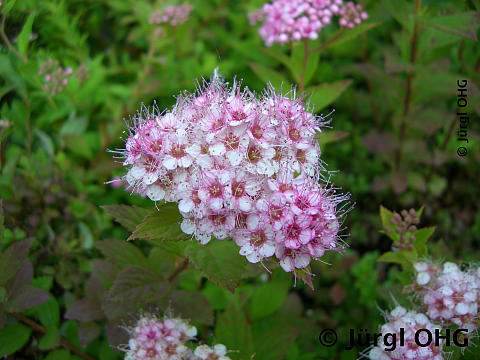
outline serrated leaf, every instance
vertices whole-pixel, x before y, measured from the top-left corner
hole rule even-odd
[[[170,284],[162,279],[155,271],[141,266],[130,266],[119,273],[108,295],[109,300],[116,301],[142,303],[147,303],[156,301],[162,297],[170,288]]]
[[[29,249],[33,241],[32,239],[26,239],[14,243],[0,255],[0,285],[5,285],[9,279],[13,277],[21,268],[26,257]]]
[[[470,12],[466,12],[449,15],[444,15],[432,18],[423,22],[428,25],[438,30],[465,38],[477,41],[477,37],[476,32],[478,30],[478,26],[480,18],[480,13],[472,11]]]
[[[41,289],[34,287],[30,285],[24,285],[18,288],[9,295],[8,300],[4,305],[6,309],[11,312],[21,312],[43,304],[50,298],[50,294]]]
[[[141,223],[136,226],[135,230],[127,240],[139,239],[154,240],[158,239],[173,240],[183,239],[185,235],[181,230],[179,225],[182,219],[176,204],[165,204],[152,213],[146,216]]]
[[[185,253],[198,271],[214,283],[227,289],[233,293],[235,288],[239,285],[240,281],[243,276],[246,263],[245,258],[239,255],[237,246],[232,241],[213,241],[206,245],[201,245],[193,241],[186,249]]]
[[[139,265],[144,264],[147,260],[140,250],[132,244],[125,241],[114,239],[109,239],[94,243],[96,248],[97,247],[107,259],[109,261],[117,265],[121,268],[126,267],[130,265]]]
[[[352,80],[341,80],[330,84],[324,84],[307,88],[306,92],[311,95],[310,99],[310,103],[315,106],[315,111],[318,112],[324,109],[339,97],[348,87],[352,82]]]
[[[152,212],[151,210],[135,206],[121,205],[105,205],[100,207],[107,212],[110,216],[114,217],[116,221],[130,231],[134,231],[138,224],[140,224],[144,218]]]
[[[266,84],[271,83],[274,88],[279,89],[281,88],[286,89],[290,86],[290,83],[286,77],[282,74],[278,72],[260,64],[256,63],[249,63],[249,65],[258,77],[262,79]]]
[[[392,225],[390,222],[393,217],[393,212],[389,210],[381,205],[380,206],[380,215],[382,223],[382,227],[385,229],[391,229]]]
[[[101,304],[91,299],[83,298],[75,302],[70,306],[65,314],[66,319],[74,320],[78,320],[84,322],[88,322],[92,321],[103,320],[105,316],[101,308]]]
[[[232,359],[250,359],[251,356],[254,350],[254,345],[251,327],[244,315],[244,313],[235,302],[231,302],[225,311],[225,312],[218,316],[215,331],[215,337],[217,342],[225,345],[228,349],[232,351],[229,355]]]
[[[428,253],[426,243],[428,240],[433,234],[436,228],[435,226],[431,227],[422,228],[414,232],[413,235],[415,238],[413,245],[419,257],[424,257],[428,255]]]
[[[5,326],[0,332],[0,357],[11,355],[21,349],[27,342],[29,338],[32,331],[29,327],[22,324],[14,324]]]
[[[30,40],[30,36],[32,32],[32,27],[35,16],[34,12],[28,16],[26,21],[17,39],[18,47],[19,52],[23,55],[26,55],[28,46]]]

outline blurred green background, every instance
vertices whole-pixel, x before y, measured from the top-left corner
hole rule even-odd
[[[152,208],[152,202],[131,194],[121,185],[105,183],[124,174],[121,163],[105,150],[121,148],[126,118],[142,105],[151,106],[154,100],[161,109],[174,105],[176,93],[195,89],[195,80],[208,79],[216,66],[228,82],[236,77],[251,89],[262,91],[268,79],[276,86],[282,81],[296,83],[296,78],[282,59],[288,56],[294,67],[299,45],[265,47],[256,27],[249,26],[247,14],[263,5],[263,1],[191,0],[192,12],[185,23],[175,27],[148,23],[152,12],[173,2],[141,0],[3,0],[1,5],[0,102],[0,199],[2,223],[0,250],[24,239],[34,240],[28,256],[34,267],[32,285],[51,294],[46,303],[17,312],[4,306],[0,316],[0,327],[11,326],[10,337],[0,330],[0,349],[12,358],[73,359],[80,355],[61,348],[59,335],[97,359],[114,359],[122,356],[107,345],[124,343],[116,316],[65,316],[72,304],[92,292],[104,291],[92,288],[91,273],[107,253],[95,245],[105,239],[126,239],[130,234],[99,206],[121,204]],[[379,204],[395,210],[425,207],[421,226],[438,226],[429,245],[431,255],[438,259],[469,262],[479,260],[480,215],[478,203],[480,84],[480,48],[477,41],[480,1],[423,0],[419,11],[413,1],[358,1],[369,14],[367,26],[322,51],[311,70],[312,102],[318,113],[328,114],[334,109],[329,127],[319,138],[325,162],[335,185],[350,193],[355,206],[345,219],[348,249],[343,257],[335,254],[313,265],[315,292],[278,269],[270,276],[258,275],[244,281],[233,296],[189,268],[178,277],[177,289],[199,294],[207,305],[200,319],[191,319],[200,329],[200,340],[212,339],[244,352],[232,353],[231,358],[250,359],[244,354],[256,352],[256,359],[357,359],[359,351],[343,351],[349,328],[376,330],[383,320],[380,309],[390,309],[396,301],[410,302],[395,274],[400,270],[394,265],[376,262],[377,258],[392,247],[391,241],[380,232]],[[456,147],[464,145],[457,140],[457,80],[468,80],[468,155],[459,158]],[[337,329],[340,345],[329,348],[321,347],[317,336],[323,328]],[[43,325],[47,335],[21,327],[11,312],[21,313]],[[149,243],[138,239],[134,244],[153,264],[164,255]],[[325,28],[311,46],[319,46],[339,30],[335,24]],[[478,358],[478,349],[467,349],[465,358]],[[167,255],[166,270],[177,261]],[[98,298],[97,306],[106,309]]]

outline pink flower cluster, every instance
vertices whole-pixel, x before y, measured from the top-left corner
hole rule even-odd
[[[392,359],[399,360],[411,359],[428,360],[443,360],[442,349],[442,340],[439,341],[439,346],[435,346],[435,342],[432,340],[430,345],[425,347],[420,346],[419,344],[427,344],[429,340],[427,332],[418,330],[427,329],[433,336],[436,330],[441,332],[441,328],[433,324],[424,314],[413,312],[408,312],[405,308],[398,306],[389,314],[387,314],[387,323],[381,327],[381,334],[395,334],[396,345],[393,350],[393,346],[385,347],[384,345],[373,347],[368,354],[368,358],[372,360],[388,360]],[[404,332],[404,344],[400,343],[401,339],[400,332],[402,328]],[[418,331],[418,345],[415,339],[415,335]]]
[[[270,87],[259,100],[247,88],[242,91],[239,84],[234,83],[233,88],[215,78],[194,94],[184,94],[179,97],[172,111],[162,114],[157,111],[140,111],[130,129],[123,154],[125,158],[124,165],[131,166],[124,178],[134,190],[156,201],[178,202],[178,208],[183,217],[181,228],[184,233],[191,234],[202,244],[208,243],[213,235],[218,239],[232,238],[240,248],[240,253],[253,263],[275,255],[286,272],[307,267],[312,258],[321,258],[326,250],[339,250],[338,235],[340,226],[336,206],[349,197],[335,194],[334,190],[318,183],[321,178],[320,151],[315,134],[324,123],[310,112],[301,100],[276,94]]]
[[[231,360],[226,355],[227,351],[224,345],[218,344],[211,348],[206,345],[201,345],[196,348],[194,352],[184,344],[193,339],[197,334],[197,330],[194,326],[190,326],[185,320],[165,317],[163,320],[151,315],[146,315],[139,319],[136,325],[133,329],[128,329],[130,334],[130,339],[127,347],[123,349],[126,353],[125,360]]]
[[[162,10],[157,10],[152,13],[149,20],[150,24],[158,24],[167,23],[173,26],[177,26],[183,24],[187,20],[189,16],[191,11],[193,10],[193,6],[186,4],[175,6],[169,6]]]
[[[70,67],[64,68],[60,66],[58,60],[49,59],[40,67],[39,71],[39,75],[43,75],[44,84],[43,89],[47,92],[54,96],[63,91],[64,87],[68,85],[68,77],[73,74],[73,69]]]
[[[276,42],[282,44],[293,41],[298,41],[302,39],[310,39],[314,40],[318,38],[318,34],[321,29],[332,22],[332,17],[336,16],[340,17],[339,22],[340,26],[351,28],[360,23],[368,17],[367,13],[363,11],[361,5],[356,5],[352,2],[348,2],[344,3],[343,0],[275,0],[271,3],[265,4],[262,9],[256,11],[249,14],[249,20],[252,25],[264,19],[264,22],[259,31],[267,46],[269,46]]]
[[[417,272],[415,292],[419,295],[423,303],[427,308],[427,314],[431,319],[440,321],[447,325],[454,325],[460,328],[468,329],[469,333],[474,332],[479,326],[479,320],[478,311],[480,303],[480,268],[474,268],[472,267],[465,271],[461,271],[457,265],[447,261],[442,268],[438,265],[424,262],[420,262],[413,265]]]

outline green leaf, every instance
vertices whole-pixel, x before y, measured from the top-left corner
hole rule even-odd
[[[58,326],[60,322],[60,308],[58,302],[52,295],[46,302],[36,308],[35,311],[40,321],[45,327],[54,326]]]
[[[459,13],[451,15],[445,15],[432,18],[424,21],[424,23],[440,31],[459,36],[460,37],[477,41],[477,35],[476,33],[478,29],[479,20],[479,13],[473,11],[467,12]]]
[[[0,332],[0,355],[1,357],[10,355],[21,349],[27,342],[29,338],[32,331],[29,327],[22,324],[6,325]]]
[[[284,65],[294,74],[296,70],[294,65],[292,62],[291,58],[286,55],[282,53],[277,52],[269,48],[261,48],[260,50],[274,59],[279,61]]]
[[[33,241],[32,239],[26,239],[24,240],[15,242],[6,250],[0,255],[0,285],[5,285],[9,279],[13,277],[21,268],[26,257],[29,249]]]
[[[317,135],[319,144],[322,146],[326,144],[336,142],[350,135],[349,134],[348,132],[343,131],[329,130],[331,131],[321,132],[321,133]]]
[[[395,252],[387,252],[381,255],[377,260],[377,262],[397,263],[403,265],[408,265],[409,263],[408,259],[403,256],[400,250]]]
[[[286,284],[279,281],[276,281],[263,284],[256,290],[251,299],[249,305],[249,311],[253,319],[261,318],[270,315],[279,309],[285,300],[287,295],[289,286]]]
[[[52,352],[51,352],[43,359],[46,360],[70,360],[71,358],[70,352],[67,350],[64,349],[60,350],[56,350]]]
[[[136,230],[137,225],[141,223],[146,216],[151,213],[151,210],[135,206],[121,205],[105,205],[100,207],[107,212],[110,216],[114,217],[116,221],[126,228],[127,230],[132,231]]]
[[[292,72],[297,82],[299,84],[303,75],[303,83],[305,87],[309,82],[316,70],[319,62],[320,53],[318,52],[311,53],[308,57],[307,62],[305,65],[305,73],[303,69],[304,65],[305,51],[304,43],[296,43],[293,48],[291,58],[292,68]]]
[[[245,258],[239,255],[237,246],[231,241],[213,241],[206,245],[201,245],[194,241],[186,248],[185,253],[198,271],[214,283],[227,289],[233,293],[235,288],[239,285],[241,279],[245,271],[246,263]]]
[[[96,242],[95,245],[110,262],[117,265],[122,268],[126,267],[130,265],[140,265],[144,264],[147,260],[140,250],[132,244],[125,241],[114,239],[108,239],[98,242]]]
[[[17,39],[18,47],[19,51],[22,55],[26,55],[32,29],[33,22],[35,17],[35,13],[31,13],[28,17]]]
[[[389,210],[381,205],[380,206],[380,215],[382,223],[382,227],[385,229],[390,229],[392,228],[392,224],[390,222],[393,216],[393,212]]]
[[[255,359],[270,360],[284,359],[289,349],[296,339],[300,334],[300,329],[291,322],[287,317],[273,315],[254,323],[253,332],[255,344]]]
[[[254,350],[254,346],[252,332],[250,325],[245,317],[244,313],[236,302],[232,301],[225,311],[225,312],[219,315],[216,325],[215,334],[216,341],[225,345],[228,349],[232,351],[229,355],[232,359],[250,359],[251,356]]]
[[[274,88],[279,89],[281,88],[286,89],[290,87],[290,83],[284,75],[274,70],[268,68],[264,66],[257,63],[249,63],[249,65],[254,72],[266,83],[271,83]]]
[[[53,157],[55,151],[53,142],[49,136],[44,132],[43,131],[38,129],[39,128],[35,128],[34,131],[40,141],[40,144],[42,148],[49,157]]]
[[[181,230],[179,224],[182,218],[179,212],[176,204],[166,204],[159,207],[158,210],[151,213],[144,218],[143,221],[136,226],[135,230],[127,240],[140,239],[154,240],[156,239],[175,240],[179,240],[185,237],[185,235]]]
[[[342,80],[329,84],[324,84],[307,88],[306,92],[311,94],[310,103],[314,105],[316,112],[323,110],[340,96],[352,82],[352,80]]]
[[[228,299],[226,295],[226,290],[208,281],[202,291],[203,295],[207,297],[212,305],[213,310],[224,310],[228,305]]]
[[[58,327],[54,325],[49,325],[51,326],[46,327],[46,334],[39,340],[38,347],[41,350],[48,350],[54,348],[56,348],[59,344],[59,331]]]
[[[16,2],[16,0],[6,0],[3,6],[4,8],[4,12],[6,16],[11,10],[14,6]]]
[[[363,23],[356,26],[352,29],[341,29],[329,39],[326,40],[326,45],[324,49],[337,46],[354,39],[363,33],[368,31],[380,25],[382,23]]]
[[[428,253],[426,243],[428,240],[433,234],[436,228],[435,225],[434,227],[430,227],[422,228],[414,232],[413,235],[415,238],[413,245],[419,257],[424,257],[428,255]]]

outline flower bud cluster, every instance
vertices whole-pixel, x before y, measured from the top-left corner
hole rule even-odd
[[[57,60],[50,59],[42,65],[39,70],[39,75],[43,75],[44,84],[43,89],[47,92],[54,96],[59,93],[63,91],[63,89],[68,83],[68,78],[73,72],[71,67],[64,68],[60,66]]]
[[[249,20],[252,25],[264,19],[264,22],[259,31],[267,46],[277,43],[283,44],[293,41],[298,41],[302,39],[310,39],[314,40],[318,38],[319,31],[325,26],[331,23],[334,16],[340,17],[339,26],[351,28],[359,24],[368,17],[367,13],[363,11],[361,5],[356,5],[352,2],[348,2],[344,3],[343,0],[274,0],[273,2],[265,4],[262,9],[249,14]]]
[[[193,6],[186,4],[175,6],[169,6],[162,10],[157,10],[152,13],[149,20],[150,24],[160,24],[167,23],[173,26],[177,26],[182,24],[186,22],[189,16],[191,11],[193,10]]]
[[[146,315],[139,319],[139,320],[134,328],[128,329],[130,336],[128,347],[122,350],[126,351],[125,360],[231,360],[226,355],[227,351],[224,345],[218,344],[211,348],[207,345],[200,345],[193,351],[185,345],[188,341],[193,340],[197,333],[197,329],[181,319],[164,317],[163,320],[151,315]]]
[[[420,217],[416,211],[413,208],[409,210],[402,210],[400,214],[395,211],[389,223],[395,227],[395,233],[399,234],[399,240],[392,245],[397,248],[402,248],[413,249],[413,243],[415,239],[414,234],[407,237],[406,233],[414,233],[417,229],[416,225],[420,224]],[[390,229],[385,229],[388,231]]]
[[[312,258],[321,258],[326,250],[341,250],[337,241],[340,224],[336,206],[348,197],[335,194],[333,189],[321,184],[320,150],[315,134],[325,122],[308,111],[301,99],[276,94],[271,87],[259,99],[247,89],[242,90],[235,82],[232,88],[215,78],[194,94],[182,93],[172,111],[161,114],[155,108],[153,112],[142,109],[135,118],[122,153],[125,158],[124,165],[129,167],[125,180],[135,191],[157,201],[177,202],[179,210],[183,217],[181,228],[184,233],[191,234],[202,244],[208,243],[213,235],[218,239],[232,238],[240,248],[240,253],[254,264],[274,255],[286,272],[307,267]]]
[[[428,333],[421,329],[426,329],[431,334],[435,334],[436,329],[439,333],[442,329],[431,322],[424,314],[406,310],[405,308],[398,306],[387,315],[387,323],[381,327],[381,334],[395,334],[396,346],[392,347],[390,351],[379,345],[372,348],[368,354],[368,358],[372,360],[388,360],[392,359],[399,360],[411,359],[426,360],[443,360],[442,349],[442,341],[437,342],[439,346],[435,346],[434,340],[427,346],[419,346],[424,344],[428,344]],[[403,336],[404,344],[401,343],[402,339],[401,331],[404,332]],[[418,338],[416,342],[415,336],[418,330]]]
[[[416,293],[420,298],[427,309],[426,313],[431,319],[440,321],[446,325],[453,325],[459,328],[465,328],[471,333],[478,329],[479,325],[478,311],[480,302],[480,268],[471,267],[463,272],[455,263],[447,262],[441,267],[438,265],[424,262],[420,262],[413,265],[417,273],[414,289]]]

